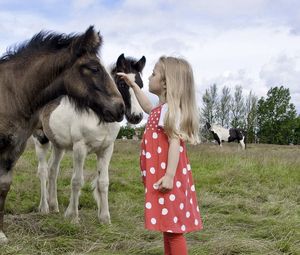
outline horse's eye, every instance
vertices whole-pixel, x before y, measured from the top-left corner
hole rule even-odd
[[[94,73],[95,73],[99,72],[99,68],[95,66],[96,67],[89,67],[89,70],[93,72]]]

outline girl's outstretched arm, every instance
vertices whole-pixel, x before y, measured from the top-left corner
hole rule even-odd
[[[144,111],[145,113],[149,114],[154,106],[152,104],[145,94],[140,88],[134,80],[134,78],[130,75],[123,73],[119,72],[121,73],[117,73],[126,83],[128,86],[132,88],[137,98],[140,105]]]

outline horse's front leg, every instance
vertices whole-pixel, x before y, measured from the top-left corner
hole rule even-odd
[[[59,209],[57,195],[57,179],[60,167],[60,163],[62,158],[64,154],[64,150],[61,149],[53,145],[52,153],[50,158],[49,167],[49,185],[48,189],[49,193],[49,210],[52,212],[59,212]]]
[[[65,217],[71,217],[73,223],[79,223],[78,208],[79,202],[80,190],[84,183],[83,169],[85,160],[87,154],[87,150],[86,145],[82,142],[77,142],[77,143],[73,145],[73,174],[71,183],[72,187],[69,205],[65,213]]]
[[[3,230],[4,210],[6,197],[8,192],[9,191],[12,180],[12,167],[13,163],[9,160],[2,159],[0,154],[0,245],[6,243],[8,240],[3,231]]]
[[[38,171],[37,173],[39,177],[40,181],[40,202],[38,210],[42,213],[49,213],[48,196],[47,184],[48,182],[48,171],[47,154],[50,144],[49,142],[44,144],[40,143],[38,139],[34,137],[33,136],[33,140],[35,145],[35,149],[38,160]]]
[[[97,203],[98,209],[98,218],[100,222],[100,223],[109,224],[111,223],[109,210],[108,199],[109,177],[108,169],[111,158],[113,151],[114,143],[112,143],[108,148],[107,146],[106,150],[100,153],[97,153],[97,176],[94,181],[94,192],[93,190],[94,197]]]

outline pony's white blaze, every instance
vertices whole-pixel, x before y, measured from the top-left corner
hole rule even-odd
[[[139,115],[143,114],[143,111],[138,101],[132,88],[129,89],[129,90],[131,101],[131,115]]]

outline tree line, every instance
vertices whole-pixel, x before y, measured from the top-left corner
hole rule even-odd
[[[288,144],[300,144],[300,115],[298,115],[294,104],[290,102],[291,98],[289,89],[282,86],[278,87],[274,87],[269,90],[266,97],[258,98],[252,91],[247,95],[243,95],[242,86],[236,86],[232,92],[229,87],[224,86],[219,93],[217,85],[213,84],[204,92],[202,99],[202,106],[200,110],[200,115],[201,123],[207,122],[221,125],[226,128],[241,128],[247,131],[247,138],[248,142],[253,143]]]

